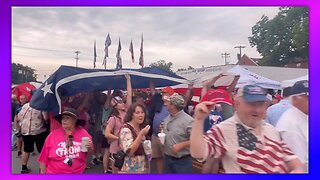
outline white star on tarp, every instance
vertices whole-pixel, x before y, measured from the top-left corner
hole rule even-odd
[[[51,84],[47,84],[47,82],[45,82],[45,84],[43,88],[41,90],[43,91],[44,99],[47,93],[52,93],[53,95],[53,93],[50,88],[52,84],[51,82]]]

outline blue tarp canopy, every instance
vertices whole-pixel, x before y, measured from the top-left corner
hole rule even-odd
[[[156,87],[172,86],[183,83],[186,83],[187,80],[173,73],[154,67],[148,67],[140,69],[105,70],[97,69],[88,69],[66,66],[61,66],[58,70],[45,81],[38,89],[33,96],[30,102],[30,106],[39,110],[51,112],[59,112],[61,104],[60,96],[71,96],[81,92],[104,91],[110,89],[119,89],[126,90],[126,83],[125,74],[130,74],[131,78],[132,88],[148,88],[150,80],[154,81]]]

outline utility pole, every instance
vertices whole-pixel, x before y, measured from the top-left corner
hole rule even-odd
[[[241,50],[241,49],[246,47],[242,45],[238,45],[233,48],[239,48],[240,52],[238,59],[239,61],[241,57],[242,57]]]
[[[227,65],[227,57],[228,59],[230,57],[230,53],[225,53],[227,52],[221,54],[222,56],[223,59],[224,57],[225,65]]]
[[[28,75],[27,71],[24,71],[25,73],[26,82],[28,82]]]
[[[76,67],[78,67],[78,66],[79,53],[82,53],[79,51],[75,51],[76,55],[76,59],[75,57],[76,61]]]

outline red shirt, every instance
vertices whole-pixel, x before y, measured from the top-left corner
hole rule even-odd
[[[81,152],[81,137],[88,137],[92,139],[86,130],[81,127],[77,127],[73,133],[73,145],[69,148],[69,152],[67,152],[66,143],[68,141],[64,131],[62,128],[57,129],[51,132],[47,138],[44,145],[39,157],[38,161],[43,163],[47,165],[46,173],[53,173],[57,174],[68,173],[83,173],[86,167],[86,154],[88,153]],[[71,156],[73,160],[72,166],[69,166],[64,162],[68,156]]]

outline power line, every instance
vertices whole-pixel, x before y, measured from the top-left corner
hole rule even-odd
[[[67,53],[73,53],[71,51],[57,50],[52,49],[38,48],[23,46],[12,45],[14,46],[12,47],[27,49],[37,50],[44,51],[58,52]]]
[[[227,52],[221,54],[224,59],[225,63],[226,66],[227,64],[227,58],[231,57],[230,56],[230,53],[225,53]]]
[[[13,56],[28,57],[50,58],[68,59],[72,58],[72,53],[76,53],[76,68],[78,65],[79,55],[80,51],[78,51],[74,52],[62,50],[52,49],[43,48],[31,47],[26,46],[12,45],[13,48],[28,49],[32,50],[41,51],[51,52],[52,53],[47,53],[44,55],[40,55],[42,54],[38,53],[35,55],[30,55],[29,53],[27,54],[15,53],[15,51],[11,52]],[[81,57],[81,59],[85,61],[90,61],[93,59],[94,55],[89,54],[81,52],[82,59]],[[107,58],[112,61],[114,61],[117,59],[112,57],[111,57]],[[123,62],[131,62],[131,60],[129,58],[128,60],[124,59],[123,58]],[[69,54],[69,56],[67,55],[57,54],[60,53]],[[77,53],[75,52],[79,52]],[[115,61],[114,63],[116,63]]]
[[[239,48],[240,52],[238,59],[239,61],[242,55],[241,52],[241,49],[247,47],[242,45],[238,45],[233,48]]]
[[[58,50],[51,49],[39,48],[32,47],[22,46],[13,45],[13,47],[25,49],[30,49],[40,51],[47,51],[59,53],[64,53],[71,54],[74,53],[70,51]],[[85,53],[81,53],[83,57],[84,56],[87,56],[91,58],[92,56],[93,58],[93,55]]]

